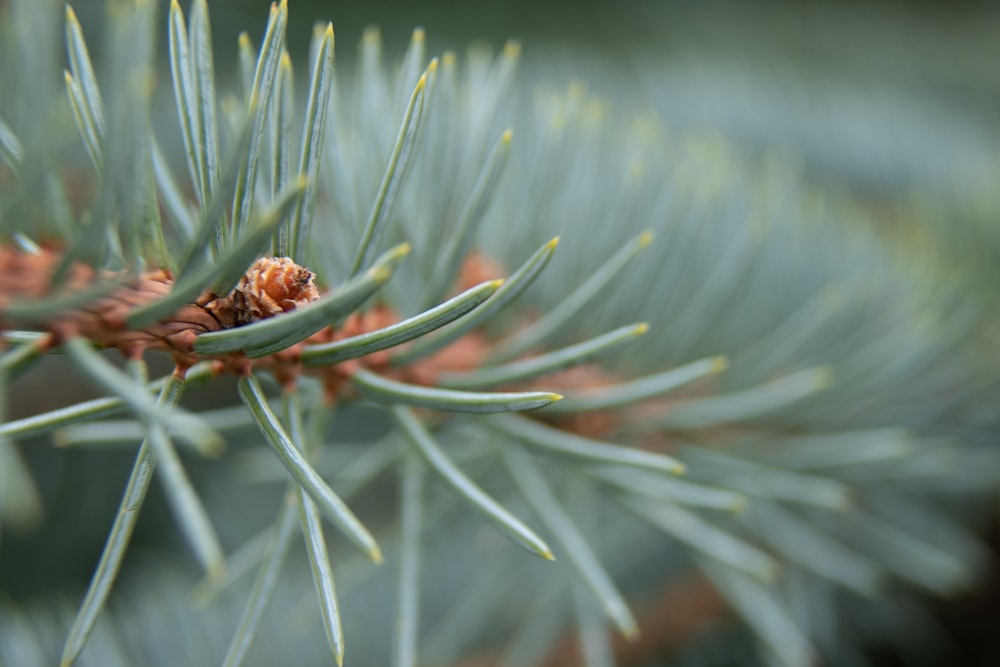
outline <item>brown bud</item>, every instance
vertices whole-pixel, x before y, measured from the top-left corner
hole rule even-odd
[[[264,257],[259,259],[248,269],[231,295],[233,305],[235,309],[237,325],[247,324],[299,308],[319,298],[318,290],[313,283],[314,275],[307,269],[298,265],[289,258]]]

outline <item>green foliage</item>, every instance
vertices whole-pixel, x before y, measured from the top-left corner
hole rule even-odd
[[[333,29],[323,24],[313,32],[304,111],[294,94],[285,3],[273,5],[258,53],[244,36],[238,44],[243,96],[215,76],[207,1],[195,0],[188,16],[172,2],[166,30],[177,122],[152,121],[154,2],[111,2],[106,72],[92,66],[84,32],[69,9],[61,39],[55,3],[16,0],[0,13],[4,95],[0,104],[0,214],[5,242],[26,250],[58,241],[65,256],[49,297],[19,301],[0,296],[5,327],[88,306],[152,266],[176,271],[170,294],[132,310],[126,324],[136,330],[162,319],[210,288],[224,294],[268,247],[311,268],[330,293],[293,313],[195,338],[194,354],[264,358],[294,350],[307,372],[291,383],[278,373],[281,409],[276,409],[266,364],[237,379],[238,416],[207,409],[204,393],[176,407],[186,387],[213,374],[206,364],[151,382],[142,359],[120,372],[80,337],[59,341],[71,363],[111,396],[5,423],[0,428],[0,523],[4,530],[36,526],[45,507],[34,479],[48,484],[53,471],[25,464],[23,450],[47,446],[28,437],[54,432],[58,443],[114,441],[139,432],[131,477],[81,606],[80,589],[0,602],[0,662],[14,664],[283,664],[447,664],[483,652],[508,665],[539,664],[569,632],[583,629],[582,654],[588,667],[612,664],[610,634],[632,638],[643,629],[636,613],[657,589],[702,572],[753,632],[766,658],[787,666],[854,658],[884,606],[913,588],[947,596],[970,587],[985,558],[975,524],[1000,481],[1000,454],[989,445],[991,369],[959,351],[981,345],[982,319],[957,280],[940,280],[942,262],[933,254],[901,256],[860,205],[812,189],[786,163],[750,161],[716,138],[668,135],[656,120],[609,107],[578,85],[525,97],[515,75],[520,47],[428,60],[419,29],[397,69],[383,63],[378,32],[365,32],[353,78],[333,67]],[[351,392],[333,409],[321,373],[335,364],[388,350],[388,372],[404,373],[469,334],[482,336],[488,352],[475,368],[439,374],[440,386],[424,386],[361,367],[344,375]],[[123,560],[154,473],[162,481],[173,516],[206,578],[195,589],[195,564],[157,554]],[[341,340],[313,344],[308,337],[374,305],[393,309],[401,322]],[[4,392],[38,359],[42,338],[5,329]],[[489,280],[447,299],[474,249],[513,270],[505,281]],[[59,277],[77,259],[116,274],[83,293],[59,294]],[[173,441],[217,454],[220,430],[234,451],[219,464],[178,456]],[[57,102],[51,84],[62,49],[68,54],[65,98]],[[66,173],[84,172],[93,187],[68,193]],[[44,100],[41,121],[20,100]]]

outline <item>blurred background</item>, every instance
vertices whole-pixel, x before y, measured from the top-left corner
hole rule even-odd
[[[976,293],[986,341],[1000,341],[993,309],[1000,294],[1000,79],[1000,5],[988,2],[723,2],[608,1],[471,3],[457,0],[413,2],[344,2],[290,0],[289,48],[295,61],[305,58],[314,21],[332,19],[337,37],[337,65],[349,77],[363,29],[374,24],[381,29],[388,61],[402,55],[414,26],[426,28],[429,55],[451,50],[461,54],[477,40],[498,51],[509,38],[522,42],[519,92],[525,95],[578,82],[615,109],[658,117],[669,133],[717,136],[753,160],[779,160],[798,168],[807,186],[844,195],[864,209],[905,258],[910,243],[933,247],[943,266]],[[99,530],[66,530],[78,508],[60,505],[86,499],[95,515],[108,515],[118,502],[117,483],[106,493],[83,490],[88,477],[123,479],[130,459],[113,453],[31,451],[26,456],[35,468],[61,468],[65,475],[40,480],[52,512],[41,533],[4,538],[0,588],[16,598],[86,582],[93,556],[77,558],[78,570],[67,564],[66,552],[97,554],[104,539]],[[992,546],[994,561],[974,590],[954,600],[931,602],[931,614],[949,638],[949,664],[1000,665],[1000,529],[994,505],[982,537]],[[212,22],[220,82],[235,75],[236,36],[245,29],[257,43],[270,3],[256,0],[211,0]],[[164,537],[161,527],[169,521],[163,499],[156,495],[138,529],[137,544],[153,553],[166,544],[182,551],[175,537]],[[104,0],[79,0],[74,5],[98,61]],[[877,665],[919,664],[912,656],[876,643],[865,648]],[[12,418],[39,410],[36,391],[44,391],[44,379],[12,399]],[[204,481],[226,474],[219,465],[209,464],[194,473]],[[33,568],[59,573],[42,584],[24,575]],[[984,357],[981,364],[1000,370],[995,359]],[[256,503],[273,503],[274,494]]]
[[[379,26],[388,55],[401,55],[415,26],[426,28],[429,54],[463,50],[472,42],[483,42],[497,49],[510,38],[523,42],[523,85],[543,82],[560,87],[570,80],[582,81],[595,91],[629,107],[646,106],[662,115],[672,130],[698,129],[719,132],[750,150],[787,153],[824,178],[864,190],[934,187],[988,187],[995,182],[1000,110],[1000,72],[997,68],[1000,9],[992,2],[759,2],[653,0],[472,3],[442,0],[419,2],[326,2],[322,0],[292,0],[288,43],[293,55],[306,53],[313,21],[333,20],[337,41],[337,59],[341,66],[353,64],[363,29]],[[269,3],[265,0],[212,0],[213,34],[220,68],[235,67],[236,36],[245,29],[255,41],[260,38]],[[87,0],[74,5],[88,31],[97,32],[104,9],[103,0]]]

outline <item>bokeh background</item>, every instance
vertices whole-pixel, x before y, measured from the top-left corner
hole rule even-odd
[[[341,66],[353,63],[361,33],[369,25],[381,28],[388,55],[402,52],[415,26],[426,28],[429,54],[463,50],[476,41],[498,48],[510,38],[524,44],[522,78],[556,85],[577,79],[620,103],[654,109],[676,130],[695,129],[716,131],[752,150],[786,152],[825,178],[863,189],[968,186],[992,183],[1000,137],[1000,72],[997,68],[1000,8],[989,2],[693,2],[655,0],[467,3],[456,0],[414,2],[326,2],[322,0],[292,0],[289,30],[289,50],[305,53],[313,21],[333,20],[337,39],[337,59]],[[269,3],[264,0],[212,0],[213,31],[220,67],[225,68],[238,34],[245,30],[258,40]],[[93,32],[99,29],[103,0],[87,0],[74,5],[84,25]]]
[[[402,53],[415,26],[426,28],[429,54],[464,50],[474,41],[498,49],[511,37],[522,43],[521,89],[527,97],[534,90],[580,82],[615,108],[658,116],[670,132],[716,134],[750,156],[779,159],[800,166],[809,182],[819,188],[846,193],[893,221],[884,231],[905,247],[912,235],[936,245],[947,262],[983,294],[984,309],[994,304],[1000,243],[1000,45],[1000,6],[985,2],[598,2],[591,0],[572,2],[333,2],[293,0],[288,42],[294,59],[305,56],[314,20],[334,20],[338,67],[350,71],[362,30],[379,25],[390,58]],[[27,455],[33,466],[66,470],[66,475],[42,479],[53,513],[44,531],[5,542],[0,588],[13,595],[45,593],[26,573],[34,569],[57,573],[44,584],[56,590],[86,579],[104,538],[100,533],[66,530],[72,519],[60,519],[61,503],[93,502],[93,514],[110,514],[118,500],[117,488],[105,493],[84,490],[88,476],[124,478],[130,459],[111,453],[55,453],[32,449]],[[954,664],[1000,665],[1000,581],[996,559],[977,589],[960,599],[933,603],[933,613],[952,640]],[[236,36],[245,29],[258,40],[269,3],[261,1],[211,0],[212,21],[220,78],[235,75]],[[140,525],[136,544],[151,551],[177,540],[160,532],[169,519],[158,495]],[[98,60],[103,0],[81,0],[74,4]],[[894,212],[913,207],[925,212],[939,206],[949,209],[946,226],[914,216],[911,227],[900,227]],[[12,416],[37,410],[41,384],[13,398]],[[874,644],[870,654],[882,665],[908,664],[912,657]],[[984,536],[998,553],[1000,530],[995,520]],[[210,465],[196,473],[206,480],[226,472]],[[79,570],[67,567],[69,550],[79,553]]]

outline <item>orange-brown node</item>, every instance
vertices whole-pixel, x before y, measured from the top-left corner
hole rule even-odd
[[[336,331],[331,332],[331,340],[338,341],[372,332],[391,325],[399,321],[398,315],[391,309],[381,304],[366,311],[357,311],[351,314]],[[362,358],[361,362],[366,368],[377,369],[386,366],[393,352],[391,349],[372,353]]]
[[[242,353],[238,352],[225,355],[219,359],[222,367],[226,372],[241,378],[249,377],[252,373],[254,362]]]
[[[565,416],[555,420],[555,425],[564,430],[591,438],[605,438],[610,437],[621,428],[622,420],[622,415],[610,410],[589,410]]]
[[[621,379],[605,371],[595,364],[585,364],[565,369],[545,375],[542,379],[537,380],[535,384],[546,387],[550,390],[566,390],[571,392],[599,390],[618,383]]]
[[[18,300],[39,299],[52,295],[51,288],[53,274],[63,259],[61,253],[44,247],[38,254],[24,252],[14,246],[2,245],[0,249],[0,313],[11,301]],[[97,275],[91,267],[76,262],[67,268],[64,278],[60,285],[60,289],[67,293],[81,289],[89,285]]]
[[[233,300],[230,296],[226,296],[220,297],[213,292],[207,291],[201,294],[194,304],[202,309],[218,322],[218,328],[225,329],[232,328],[237,325],[237,311],[234,305]]]
[[[294,310],[318,299],[319,293],[313,282],[314,276],[312,272],[288,258],[265,257],[259,259],[248,269],[231,295],[237,325],[247,324]]]
[[[334,405],[340,396],[350,391],[351,387],[349,382],[350,376],[354,369],[343,368],[353,362],[350,361],[321,369],[318,369],[323,382],[324,392],[324,400],[329,405]]]
[[[302,372],[301,355],[302,344],[300,343],[272,354],[262,360],[266,359],[266,364],[279,384],[286,390],[292,390]]]
[[[443,372],[461,372],[474,370],[482,365],[490,351],[490,346],[483,335],[475,331],[458,339],[439,351],[397,370],[394,375],[404,381],[427,386],[436,385],[438,376]]]
[[[568,393],[594,391],[614,384],[620,380],[593,364],[586,364],[545,375],[529,385],[528,389],[535,389]],[[609,436],[620,428],[623,415],[614,410],[590,410],[566,416],[556,420],[556,425],[561,429],[591,437]]]
[[[472,250],[464,259],[458,273],[456,288],[460,293],[484,282],[504,277],[506,272],[502,264],[478,250]]]

